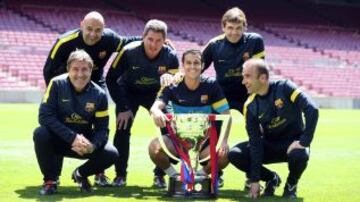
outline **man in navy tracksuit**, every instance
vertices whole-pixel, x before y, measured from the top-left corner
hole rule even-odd
[[[204,68],[203,71],[209,68],[212,63],[216,72],[216,78],[223,90],[230,107],[230,109],[234,109],[242,113],[243,106],[248,96],[245,86],[242,83],[242,75],[241,75],[243,63],[250,58],[265,58],[264,43],[262,37],[256,33],[245,32],[247,28],[247,22],[246,17],[243,11],[236,7],[234,7],[225,12],[222,18],[222,29],[224,34],[215,37],[208,42],[203,51]],[[219,187],[223,187],[223,182],[222,173],[219,173]]]
[[[81,191],[91,192],[92,190],[87,177],[103,170],[111,166],[115,161],[118,156],[118,152],[114,146],[108,143],[109,121],[107,97],[105,91],[95,83],[90,80],[93,64],[93,62],[89,55],[83,50],[77,50],[70,54],[67,64],[68,74],[64,74],[56,77],[51,80],[41,103],[39,113],[39,120],[40,126],[34,132],[34,142],[37,159],[42,173],[44,177],[44,185],[40,192],[41,195],[48,195],[56,193],[63,160],[64,156],[74,158],[87,159],[89,160],[76,169],[72,175],[73,180],[79,184]]]
[[[71,52],[77,49],[83,49],[90,55],[94,62],[94,65],[91,80],[93,81],[105,89],[105,81],[103,75],[104,71],[104,67],[112,54],[115,52],[119,52],[125,45],[133,41],[140,40],[142,39],[139,37],[124,37],[120,36],[112,30],[104,27],[104,17],[99,13],[94,11],[87,14],[84,18],[79,29],[75,29],[62,34],[57,40],[50,52],[44,67],[43,74],[47,86],[52,78],[58,75],[66,72],[66,62]]]
[[[275,173],[264,167],[263,164],[288,162],[289,174],[284,188],[283,197],[296,198],[297,185],[299,180],[307,165],[309,157],[309,147],[313,137],[317,123],[318,117],[318,109],[309,97],[288,80],[281,80],[273,82],[269,82],[269,74],[266,63],[260,59],[252,59],[244,63],[243,70],[243,83],[246,87],[249,94],[251,94],[245,104],[243,113],[246,120],[246,128],[249,138],[248,142],[239,143],[230,150],[228,157],[230,162],[239,169],[245,172],[250,181],[250,189],[249,196],[256,199],[260,193],[260,188],[259,181],[262,180],[266,182],[263,196],[273,196],[276,187],[280,185],[281,181],[279,176]],[[305,125],[302,117],[304,113]]]
[[[149,110],[153,103],[160,88],[160,79],[168,77],[172,78],[171,74],[176,73],[179,65],[175,50],[164,44],[167,33],[167,27],[164,22],[157,20],[150,20],[145,26],[143,36],[143,41],[133,42],[124,47],[115,59],[106,77],[106,82],[111,96],[116,105],[117,126],[114,140],[114,144],[118,150],[120,158],[115,162],[116,176],[112,185],[118,186],[122,186],[126,185],[127,165],[129,155],[130,137],[130,131],[132,126],[132,122],[140,105]],[[154,185],[160,187],[166,186],[163,175],[165,175],[161,169],[157,168],[155,171]]]
[[[242,83],[242,66],[244,62],[250,58],[264,58],[265,56],[263,39],[259,34],[246,32],[247,27],[247,23],[245,15],[239,8],[235,7],[227,11],[222,18],[222,29],[224,33],[210,40],[203,51],[204,69],[205,70],[213,63],[216,74],[216,78],[222,88],[229,103],[231,109],[235,109],[241,113],[244,104],[248,96],[245,86]]]
[[[164,128],[166,123],[167,118],[163,111],[165,110],[167,105],[171,105],[171,111],[175,114],[189,114],[193,113],[210,114],[229,114],[229,107],[221,88],[214,79],[201,76],[202,64],[201,51],[191,49],[184,52],[182,58],[184,73],[184,79],[175,84],[164,88],[159,92],[158,97],[151,108],[151,113],[155,123],[159,127]],[[149,153],[150,157],[155,164],[164,170],[164,172],[171,177],[177,174],[176,169],[169,163],[177,163],[176,160],[169,157],[162,147],[158,138],[154,138],[149,145]],[[230,129],[231,121],[225,127],[225,136],[218,151],[218,169],[221,170],[228,165],[227,155],[228,151],[228,146],[227,142]],[[179,154],[175,150],[167,132],[166,134],[163,134],[163,139],[166,145],[175,156]],[[209,138],[201,145],[200,154],[201,157],[209,155]],[[201,163],[204,167],[199,170],[197,174],[204,175],[208,175],[210,172],[210,161]]]
[[[92,70],[91,80],[100,86],[105,89],[106,87],[104,76],[104,67],[111,56],[114,52],[118,52],[127,44],[133,41],[141,40],[141,37],[124,37],[120,36],[112,30],[104,27],[105,23],[103,16],[99,12],[92,11],[87,14],[82,21],[80,28],[69,31],[60,36],[52,48],[47,59],[43,71],[43,75],[47,86],[51,79],[56,76],[66,72],[66,62],[71,52],[77,49],[83,49],[90,55],[94,62],[94,66]],[[110,184],[103,170],[95,176],[95,185],[100,186],[109,186]]]

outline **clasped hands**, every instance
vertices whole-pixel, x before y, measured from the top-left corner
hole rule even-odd
[[[71,146],[73,147],[71,149],[77,153],[78,155],[82,156],[86,154],[92,153],[93,152],[95,148],[93,144],[82,134],[76,134],[76,136]]]

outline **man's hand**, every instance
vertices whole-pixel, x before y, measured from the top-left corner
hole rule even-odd
[[[248,196],[251,198],[255,198],[254,199],[259,197],[260,195],[260,184],[258,182],[254,182],[250,184],[250,188]]]
[[[129,111],[121,112],[118,114],[116,122],[118,126],[118,128],[120,131],[123,127],[124,130],[127,129],[128,125],[130,121],[133,121],[134,117],[134,116],[131,110],[127,110]]]
[[[87,153],[87,151],[86,147],[88,144],[92,144],[81,134],[76,134],[76,136],[71,146],[73,147],[71,149],[77,153],[78,155],[82,156]]]
[[[160,110],[153,110],[151,114],[152,118],[153,118],[154,122],[158,127],[162,128],[166,126],[166,122],[169,121],[169,120],[165,114]]]
[[[288,154],[294,149],[305,149],[305,147],[300,144],[300,141],[296,140],[297,141],[293,141],[290,145],[287,150],[287,154]]]
[[[218,156],[227,156],[229,149],[229,147],[227,143],[227,140],[224,140],[221,145],[221,147],[220,147],[218,152]]]
[[[174,44],[171,40],[167,38],[166,40],[165,38],[165,44],[169,46],[173,49],[175,50],[175,48]]]
[[[168,73],[164,73],[162,76],[161,74],[160,81],[161,86],[168,86],[172,84],[173,82],[173,75],[172,75]]]
[[[174,83],[178,83],[182,81],[185,75],[184,72],[180,71],[176,73],[173,77],[173,81]]]

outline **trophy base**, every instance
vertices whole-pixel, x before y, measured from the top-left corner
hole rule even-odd
[[[211,193],[211,180],[209,177],[205,176],[195,176],[194,189],[190,192],[183,189],[183,185],[180,179],[180,175],[175,177],[170,177],[169,180],[169,184],[167,194],[168,197],[181,198],[215,198],[218,196],[215,194]]]

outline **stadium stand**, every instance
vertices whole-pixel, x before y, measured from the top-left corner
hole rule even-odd
[[[95,9],[104,14],[107,25],[122,35],[141,35],[143,28],[144,22],[150,18],[156,18],[166,21],[169,27],[169,37],[174,43],[180,56],[185,49],[192,48],[202,48],[209,39],[221,33],[220,17],[225,9],[235,5],[241,7],[247,14],[249,21],[248,31],[253,31],[261,34],[264,38],[266,45],[266,57],[271,66],[273,78],[289,78],[316,97],[347,97],[360,98],[360,83],[357,79],[360,75],[360,44],[358,28],[356,23],[346,26],[340,26],[344,21],[350,19],[340,15],[350,10],[354,13],[354,8],[350,8],[327,6],[335,16],[342,16],[335,23],[331,16],[315,11],[302,2],[279,0],[268,2],[261,1],[262,6],[258,6],[260,1],[226,0],[220,2],[207,0],[201,1],[193,1],[187,0],[177,3],[160,0],[147,1],[143,0],[135,1],[128,0],[122,1],[94,1],[90,4],[83,0],[75,1],[16,0],[12,1],[3,1],[0,10],[0,72],[0,89],[35,89],[44,90],[45,86],[42,77],[42,69],[49,50],[59,33],[79,26],[80,20],[88,11]],[[211,67],[206,73],[214,76],[214,71]]]

